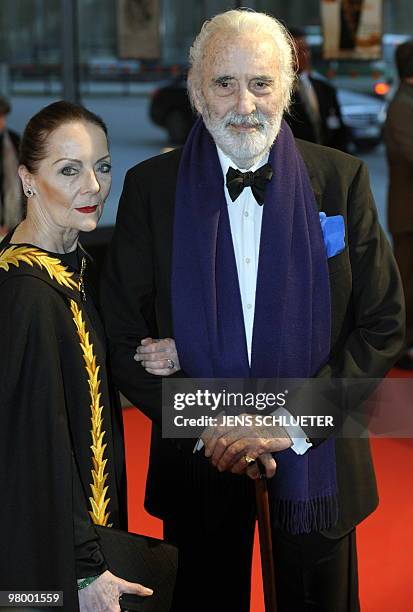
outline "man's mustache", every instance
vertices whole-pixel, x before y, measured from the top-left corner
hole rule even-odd
[[[225,127],[231,126],[239,126],[241,125],[251,127],[257,127],[262,128],[268,123],[264,115],[259,112],[255,111],[249,115],[239,115],[235,113],[231,112],[225,119]]]

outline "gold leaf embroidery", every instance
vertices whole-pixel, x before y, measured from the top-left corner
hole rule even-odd
[[[88,377],[89,390],[91,401],[91,417],[92,427],[91,431],[92,443],[91,447],[92,453],[92,477],[93,483],[90,484],[92,495],[89,499],[92,510],[89,512],[94,523],[100,525],[111,527],[108,523],[110,512],[105,511],[111,499],[106,497],[108,489],[105,485],[108,475],[105,471],[107,460],[103,456],[107,445],[102,442],[106,432],[102,428],[103,422],[101,400],[99,372],[101,367],[96,365],[96,358],[93,352],[93,346],[90,342],[82,312],[74,300],[70,300],[70,305],[78,335]],[[34,247],[20,247],[13,245],[0,252],[0,268],[7,272],[11,265],[18,267],[22,261],[32,267],[36,265],[47,272],[51,279],[56,280],[59,284],[68,288],[80,290],[80,285],[72,278],[73,274],[57,259]],[[85,261],[83,257],[82,264],[82,273],[85,266]],[[83,291],[83,299],[85,299],[84,290]]]
[[[100,367],[96,365],[96,357],[93,351],[93,345],[89,340],[89,332],[86,331],[86,326],[80,309],[75,301],[71,299],[71,309],[78,334],[88,377],[89,389],[91,401],[91,419],[92,427],[91,432],[92,443],[91,447],[92,453],[92,478],[93,482],[90,484],[92,495],[89,499],[91,506],[89,513],[94,523],[98,525],[109,526],[108,523],[110,512],[105,512],[110,500],[106,495],[109,487],[105,484],[108,476],[105,472],[107,461],[104,457],[104,453],[107,445],[103,441],[106,432],[102,428],[103,422],[103,418],[102,414],[103,408],[100,403],[101,395],[99,391],[100,383],[99,375]]]
[[[79,290],[79,284],[72,278],[73,273],[68,271],[66,267],[63,266],[59,260],[36,248],[32,247],[19,247],[14,245],[7,248],[0,253],[0,269],[9,270],[10,264],[19,267],[21,262],[28,264],[32,267],[36,265],[43,269],[49,274],[50,278],[55,280],[61,285],[71,289],[75,289]]]

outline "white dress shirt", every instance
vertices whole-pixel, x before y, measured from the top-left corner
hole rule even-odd
[[[224,191],[227,204],[239,282],[249,362],[251,366],[251,352],[255,305],[255,300],[263,207],[257,203],[250,187],[245,187],[236,200],[232,202],[225,184],[225,177],[230,166],[241,171],[245,171],[239,168],[217,147],[218,154],[224,177]],[[305,433],[300,426],[289,426],[285,428],[293,443],[291,448],[298,454],[304,454],[312,445],[306,438]],[[254,171],[267,163],[270,154],[266,154],[259,162],[248,170]],[[278,408],[273,414],[280,416],[290,417],[292,415],[284,408]]]

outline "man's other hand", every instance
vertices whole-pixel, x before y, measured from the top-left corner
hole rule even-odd
[[[245,473],[252,478],[257,478],[259,474],[258,466],[253,465],[248,469],[248,463],[244,457],[248,457],[255,460],[259,457],[264,467],[268,479],[275,475],[276,463],[271,453],[288,449],[292,444],[291,440],[285,430],[281,427],[253,426],[249,427],[241,426],[230,428],[226,426],[213,426],[205,429],[201,437],[205,445],[205,456],[210,458],[212,464],[220,471],[230,471],[237,474]]]

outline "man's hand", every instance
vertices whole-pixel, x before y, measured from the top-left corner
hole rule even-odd
[[[277,465],[271,453],[262,453],[259,457],[254,464],[248,465],[245,471],[245,468],[240,472],[235,472],[233,468],[232,471],[234,473],[241,473],[245,472],[248,477],[254,480],[261,478],[262,476],[258,463],[260,463],[264,466],[265,470],[265,478],[272,478],[275,474]],[[245,465],[245,458],[240,462],[243,465]]]
[[[259,478],[259,471],[257,466],[253,465],[248,469],[248,464],[245,460],[245,456],[255,459],[259,458],[265,469],[267,479],[275,475],[276,463],[271,453],[287,449],[291,446],[292,442],[285,430],[279,427],[254,426],[250,427],[240,426],[232,428],[218,425],[206,428],[201,436],[205,446],[205,456],[211,459],[211,463],[220,471],[230,471],[237,474],[245,473],[252,478]]]
[[[153,591],[139,584],[129,582],[117,577],[107,570],[93,582],[88,586],[78,592],[80,612],[120,612],[119,597],[124,593],[128,593],[145,597],[152,595]]]
[[[143,339],[137,348],[134,357],[136,361],[140,362],[147,372],[155,375],[164,376],[168,376],[180,370],[179,360],[174,339],[169,338],[159,339],[153,339],[149,337]]]

